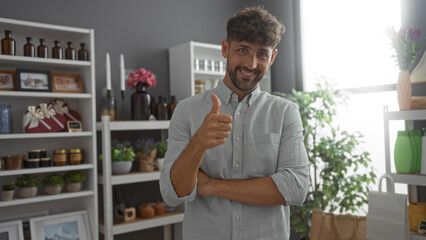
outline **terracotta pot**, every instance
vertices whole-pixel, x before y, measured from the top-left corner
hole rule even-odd
[[[154,205],[155,215],[161,215],[165,213],[165,206],[158,201],[157,202],[155,206]]]
[[[14,190],[9,190],[11,191],[2,191],[1,196],[2,200],[5,201],[9,201],[13,199],[14,195]]]
[[[4,160],[5,170],[10,170],[21,169],[23,168],[23,164],[25,157],[24,155],[17,155],[13,156],[5,156],[1,158]]]
[[[412,88],[409,73],[408,71],[400,71],[399,76],[396,88],[397,92],[398,101],[399,109],[402,110],[410,110],[411,106]]]
[[[49,195],[55,195],[61,193],[62,189],[62,186],[45,186],[44,189],[45,193]]]
[[[73,183],[67,183],[65,187],[67,192],[76,192],[81,190],[82,186],[82,182],[77,182]]]
[[[19,197],[24,198],[30,198],[36,196],[37,192],[37,187],[20,187],[19,190]]]
[[[140,214],[141,218],[146,219],[153,218],[155,216],[155,212],[154,208],[147,204],[143,203],[138,207],[139,216]]]

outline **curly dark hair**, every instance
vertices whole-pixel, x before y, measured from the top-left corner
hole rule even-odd
[[[239,11],[232,17],[227,21],[227,40],[230,41],[234,40],[239,41],[245,41],[253,43],[258,43],[262,45],[275,47],[280,42],[281,38],[285,31],[285,26],[281,23],[272,15],[261,7],[248,7]]]

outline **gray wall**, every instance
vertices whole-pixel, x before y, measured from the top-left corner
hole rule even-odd
[[[263,5],[280,19],[287,26],[287,31],[279,47],[279,54],[272,70],[272,90],[288,92],[295,86],[294,46],[294,38],[292,30],[293,7],[292,0],[278,1],[271,0],[261,1],[235,1],[217,0],[213,1],[187,0],[125,0],[121,1],[107,0],[93,0],[87,1],[81,0],[69,1],[47,0],[34,1],[28,0],[2,0],[2,6],[0,10],[0,17],[54,24],[85,28],[93,28],[95,32],[96,76],[97,86],[97,100],[99,104],[102,89],[105,85],[105,53],[109,52],[111,56],[112,78],[112,86],[117,96],[120,88],[118,66],[120,53],[124,54],[126,62],[126,68],[133,69],[144,67],[154,72],[157,76],[157,85],[149,90],[153,96],[163,95],[169,97],[168,48],[190,40],[218,44],[226,35],[226,20],[239,9],[245,6]],[[123,103],[118,97],[116,105],[120,108],[126,107],[126,118],[129,119],[131,90],[126,90],[126,97]],[[64,49],[66,43],[61,43]]]

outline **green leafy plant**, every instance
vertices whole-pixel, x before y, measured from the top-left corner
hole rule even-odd
[[[64,180],[62,176],[56,174],[52,174],[47,176],[42,180],[42,185],[45,186],[63,186],[64,184]]]
[[[323,84],[317,83],[317,91],[305,92],[293,90],[291,94],[277,93],[273,94],[289,99],[298,105],[304,129],[305,145],[311,166],[311,183],[303,207],[291,206],[291,231],[300,234],[301,239],[307,237],[310,230],[310,221],[313,208],[314,209],[330,212],[347,214],[360,212],[368,201],[369,185],[375,183],[376,176],[371,166],[370,154],[360,149],[362,134],[358,132],[352,133],[341,130],[333,120],[338,106],[346,103],[347,98],[338,91],[334,90],[333,85],[324,80]]]
[[[128,141],[120,142],[114,139],[113,141],[112,139],[111,154],[112,162],[131,161],[135,160],[135,154],[132,147],[130,142]],[[104,159],[103,158],[102,153],[99,157],[100,160]]]
[[[2,187],[2,191],[11,191],[15,189],[15,184],[13,182],[7,181],[4,183],[3,183]]]
[[[160,158],[164,158],[167,150],[167,141],[159,141],[157,144],[157,150],[158,148],[157,157]]]
[[[74,170],[76,171],[70,171],[66,173],[65,174],[63,178],[65,183],[72,183],[81,182],[85,181],[86,178],[83,172],[78,170]]]
[[[15,185],[19,187],[34,187],[38,186],[39,182],[39,179],[34,175],[24,175],[22,176],[17,178]]]
[[[147,156],[150,155],[151,152],[157,148],[157,144],[155,143],[153,138],[140,137],[140,138],[136,140],[133,144],[135,151]]]

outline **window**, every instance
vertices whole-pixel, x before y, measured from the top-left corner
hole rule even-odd
[[[391,56],[390,42],[385,30],[386,26],[392,26],[399,30],[401,20],[400,13],[400,0],[377,0],[373,1],[365,0],[301,0],[301,9],[302,48],[303,58],[304,90],[309,91],[315,88],[316,79],[322,75],[336,83],[338,89],[345,89],[352,93],[347,106],[343,106],[339,112],[337,118],[339,126],[351,132],[360,131],[364,136],[364,143],[361,147],[370,153],[378,177],[385,173],[385,161],[383,115],[383,106],[387,105],[390,111],[398,109],[395,87],[399,71],[394,60]],[[392,126],[390,133],[396,133],[396,130],[405,128],[402,121]],[[407,190],[397,186],[398,193]],[[391,145],[395,140],[396,134],[390,139]],[[372,187],[377,190],[377,185]]]

